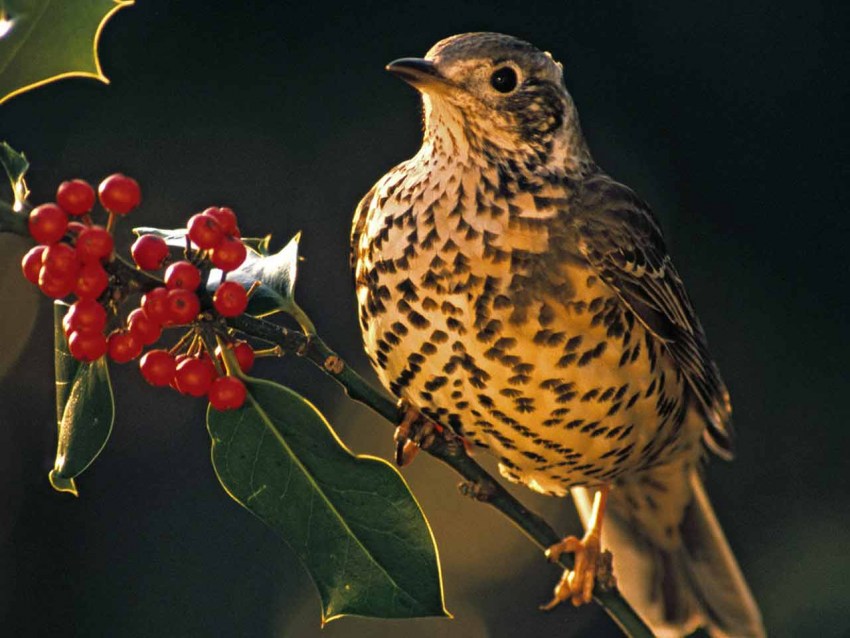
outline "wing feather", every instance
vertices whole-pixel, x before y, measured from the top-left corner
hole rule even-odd
[[[601,173],[590,177],[585,181],[580,200],[582,214],[575,217],[579,251],[601,278],[617,292],[620,298],[665,346],[687,379],[694,394],[700,402],[709,420],[703,441],[714,452],[727,460],[733,456],[733,432],[728,392],[708,352],[706,338],[680,277],[667,252],[660,228],[651,211],[631,190]]]

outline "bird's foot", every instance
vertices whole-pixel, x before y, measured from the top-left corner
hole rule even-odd
[[[575,557],[574,569],[565,571],[555,588],[553,600],[541,606],[542,610],[551,610],[563,601],[570,600],[575,607],[592,601],[594,585],[598,584],[605,589],[616,588],[616,580],[613,574],[612,556],[610,551],[602,551],[599,534],[589,533],[582,539],[570,536],[546,550],[546,557],[553,562],[557,561],[562,553],[573,553]]]
[[[394,433],[395,449],[395,462],[400,468],[411,463],[420,449],[426,449],[432,444],[436,437],[442,434],[443,428],[425,416],[418,410],[402,399],[398,407],[403,413],[402,418]]]

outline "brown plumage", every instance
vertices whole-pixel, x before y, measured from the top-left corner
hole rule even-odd
[[[679,635],[702,623],[730,635],[762,635],[758,612],[715,520],[698,475],[703,446],[725,458],[732,458],[729,395],[708,353],[705,336],[663,242],[661,231],[646,203],[595,165],[581,134],[576,109],[563,84],[561,65],[529,44],[505,35],[477,33],[442,40],[422,59],[401,59],[387,67],[423,93],[425,135],[420,152],[385,175],[360,202],[352,228],[352,257],[366,350],[382,382],[397,396],[498,456],[503,475],[549,495],[577,494],[580,507],[589,500],[578,488],[610,490],[607,536],[620,535],[613,546],[623,592],[647,597],[642,610],[657,629]],[[560,583],[555,600],[587,601],[595,563],[592,557],[587,574],[573,574]],[[638,578],[627,578],[617,551],[628,545],[649,562]],[[605,498],[586,538],[596,556]],[[563,546],[584,551],[580,541]]]

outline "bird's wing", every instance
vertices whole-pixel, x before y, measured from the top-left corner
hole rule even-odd
[[[718,370],[708,353],[705,335],[678,274],[667,252],[659,226],[649,208],[629,189],[601,173],[586,179],[580,200],[582,214],[575,216],[579,252],[603,280],[616,291],[623,302],[656,337],[661,340],[686,377],[693,392],[702,405],[708,418],[708,426],[704,435],[704,443],[719,456],[729,460],[733,454],[733,434],[729,396]]]
[[[358,256],[357,252],[360,239],[366,224],[368,212],[375,194],[377,187],[376,183],[368,192],[357,205],[353,219],[350,238],[350,265],[354,275]]]

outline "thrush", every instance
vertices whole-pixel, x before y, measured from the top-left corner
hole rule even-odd
[[[594,162],[581,131],[576,107],[564,84],[562,65],[527,42],[496,33],[469,33],[441,40],[422,58],[401,58],[386,68],[421,92],[425,132],[419,152],[384,175],[359,203],[352,227],[352,260],[365,351],[385,387],[409,405],[497,456],[503,476],[544,494],[575,497],[586,524],[585,538],[568,537],[548,553],[575,552],[575,568],[561,578],[549,607],[567,599],[577,605],[590,601],[602,546],[613,550],[621,589],[660,635],[684,635],[703,625],[718,635],[763,636],[758,610],[706,496],[701,475],[706,450],[728,460],[733,454],[728,392],[708,351],[704,332],[667,251],[658,222],[647,205],[632,190],[611,178]]]

